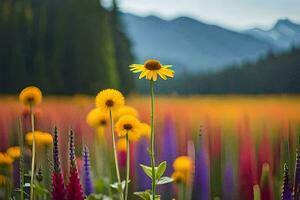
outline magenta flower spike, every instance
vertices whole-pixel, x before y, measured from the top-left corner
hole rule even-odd
[[[70,167],[69,182],[67,188],[67,200],[82,200],[84,199],[83,194],[83,190],[80,182],[79,175],[76,164],[75,156],[75,152],[74,135],[73,131],[71,129],[69,139],[69,151]]]
[[[60,164],[59,154],[58,135],[57,129],[56,126],[54,130],[53,149],[53,165],[54,167],[52,175],[52,200],[65,200],[65,190],[63,174],[62,175]]]

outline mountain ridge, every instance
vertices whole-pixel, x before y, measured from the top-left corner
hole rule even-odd
[[[205,23],[189,17],[179,17],[169,20],[165,20],[153,15],[142,17],[127,13],[122,13],[125,31],[132,41],[133,47],[133,52],[135,53],[137,62],[142,62],[146,59],[153,58],[159,59],[164,63],[171,63],[175,66],[176,70],[189,71],[218,71],[223,69],[232,64],[240,64],[246,62],[253,62],[271,52],[277,52],[282,49],[273,42],[249,33],[243,32],[239,32],[222,27],[217,25]]]

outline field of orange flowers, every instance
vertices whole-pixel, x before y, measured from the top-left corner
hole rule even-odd
[[[177,182],[164,185],[158,188],[163,199],[211,199],[215,198],[226,199],[280,199],[284,177],[289,171],[290,185],[297,184],[292,181],[295,169],[296,151],[299,147],[300,119],[300,96],[202,96],[172,97],[160,96],[155,99],[155,125],[156,156],[158,161],[167,161],[165,176],[172,176]],[[109,135],[109,127],[105,128],[102,143],[95,143],[99,137],[99,130],[95,130],[87,124],[86,117],[89,111],[95,106],[94,98],[85,96],[63,97],[45,97],[43,102],[35,108],[36,130],[52,134],[55,126],[58,130],[62,171],[67,175],[69,168],[68,153],[68,141],[70,128],[74,131],[75,137],[77,164],[83,188],[86,184],[83,178],[85,158],[81,152],[85,150],[84,146],[89,147],[92,176],[92,193],[111,193],[105,184],[116,174],[111,166],[113,162],[111,139]],[[30,132],[30,121],[29,110],[19,103],[17,97],[11,96],[2,96],[0,103],[0,118],[1,152],[6,152],[9,147],[19,145],[19,137],[20,131],[19,122],[21,118],[23,133]],[[149,165],[150,162],[146,148],[149,144],[149,138],[145,136],[130,144],[131,157],[130,162],[130,174],[129,199],[135,199],[132,191],[140,191],[151,187],[151,180],[143,172],[139,164]],[[37,147],[37,169],[40,173],[45,185],[51,185],[51,173],[45,173],[52,163],[49,149],[53,147],[51,141],[48,148]],[[149,124],[151,121],[150,98],[146,96],[128,96],[125,103],[137,109],[140,120]],[[188,156],[193,161],[193,168],[190,174],[190,181],[183,188],[180,177],[176,176],[176,166],[175,159],[180,156]],[[12,172],[0,174],[1,195],[7,188],[7,184],[18,186],[19,180],[15,168],[19,166],[13,161]],[[125,176],[126,154],[126,149],[123,145],[118,143],[117,150],[121,176]],[[29,160],[25,158],[25,166],[30,167]],[[41,200],[49,194],[41,192]],[[284,163],[290,168],[284,170]],[[94,200],[104,198],[94,196]],[[10,192],[17,192],[10,188]],[[25,142],[25,147],[30,145]],[[2,161],[0,156],[0,166]]]

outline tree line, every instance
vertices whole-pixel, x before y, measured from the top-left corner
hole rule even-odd
[[[0,93],[15,93],[21,90],[24,86],[31,85],[35,85],[41,88],[45,93],[60,94],[70,94],[81,93],[94,94],[102,88],[111,87],[119,89],[126,93],[132,91],[134,87],[134,83],[132,75],[128,72],[128,66],[133,60],[133,56],[130,50],[130,42],[123,31],[123,26],[119,17],[119,11],[116,3],[114,0],[112,9],[108,10],[103,8],[98,0],[0,0]]]
[[[300,93],[300,48],[295,47],[289,51],[277,55],[270,53],[266,56],[253,63],[245,63],[243,64],[230,66],[223,71],[203,74],[204,73],[190,73],[188,72],[180,74],[176,74],[175,79],[168,82],[168,84],[160,83],[163,87],[158,91],[161,93],[193,94],[277,94],[293,94]],[[142,90],[146,88],[138,88]]]

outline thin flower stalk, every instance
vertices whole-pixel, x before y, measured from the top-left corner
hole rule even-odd
[[[128,198],[128,186],[129,182],[130,168],[130,150],[129,137],[127,132],[126,137],[126,179],[125,194],[125,200],[129,199]]]
[[[19,181],[20,187],[20,200],[24,200],[24,169],[24,144],[23,135],[22,122],[19,118],[19,138],[20,154],[20,160],[19,169],[20,183]]]
[[[154,126],[154,82],[152,81],[150,81],[150,85],[151,103],[151,134],[150,139],[151,137],[150,148],[150,157],[151,161],[152,175],[152,199],[155,199],[156,188],[156,184],[155,167],[155,153],[154,151],[155,147],[155,143]]]
[[[31,121],[31,125],[33,137],[32,144],[32,158],[31,169],[31,173],[30,190],[30,200],[33,200],[34,198],[34,186],[33,188],[34,182],[35,166],[35,160],[36,148],[35,131],[35,124],[34,117],[33,106],[34,105],[30,104],[30,109]]]
[[[297,150],[296,153],[295,171],[294,184],[294,200],[299,200],[300,198],[300,157],[299,150]]]
[[[110,125],[112,136],[114,158],[116,171],[117,179],[119,185],[121,186],[121,182],[119,166],[117,155],[116,146],[116,142],[114,128],[114,123],[111,108],[109,111],[110,123]],[[118,189],[119,196],[121,200],[125,199],[124,198],[122,188],[120,189]]]

